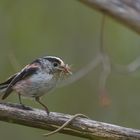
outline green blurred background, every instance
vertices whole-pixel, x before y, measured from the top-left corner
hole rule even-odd
[[[90,62],[99,51],[99,38],[102,15],[99,13],[74,0],[6,0],[0,0],[0,81],[2,81],[34,59],[41,56],[48,55],[54,55],[59,56],[65,60],[68,64],[72,64],[75,72]],[[43,100],[48,106],[51,111],[53,111],[71,114],[82,113],[87,115],[91,118],[96,120],[134,128],[140,129],[140,110],[139,112],[140,104],[139,100],[140,98],[140,70],[130,75],[126,74],[119,74],[113,71],[109,77],[107,84],[108,93],[111,99],[111,105],[106,108],[100,106],[99,101],[98,84],[101,68],[99,65],[97,68],[81,79],[69,85],[62,88],[59,88],[47,96],[44,96]],[[124,65],[128,64],[136,58],[140,53],[140,41],[138,35],[112,20],[107,18],[105,26],[105,39],[104,44],[107,52],[111,58],[112,62]],[[27,127],[3,122],[0,122],[0,139],[7,140],[15,139],[26,140],[24,139],[37,140],[42,140],[47,138],[42,137],[42,134],[48,132],[46,131]],[[81,140],[78,138],[61,134],[57,134],[50,137],[49,140],[64,140],[66,139]],[[42,108],[33,101],[27,99],[22,102],[28,105],[35,107]],[[18,97],[13,93],[5,102],[18,102]]]

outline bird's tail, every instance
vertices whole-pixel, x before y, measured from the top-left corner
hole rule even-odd
[[[6,80],[5,82],[1,83],[0,84],[0,99],[3,97],[10,83],[15,77],[17,74],[15,74],[13,75]]]
[[[8,86],[8,84],[3,84],[5,85],[1,84],[0,85],[0,96],[1,98],[4,94]]]

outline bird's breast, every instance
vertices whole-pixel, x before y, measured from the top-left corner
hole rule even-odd
[[[21,95],[31,97],[35,97],[40,96],[48,92],[55,87],[57,81],[53,76],[52,74],[42,73],[39,73],[35,74],[23,80],[22,80],[16,84],[14,88],[16,92],[20,93]]]

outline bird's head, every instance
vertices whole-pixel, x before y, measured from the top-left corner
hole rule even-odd
[[[67,75],[68,74],[72,74],[72,71],[71,73],[69,65],[64,63],[63,60],[58,57],[52,56],[45,56],[47,57],[43,57],[45,64],[47,70],[48,68],[49,72],[49,73],[56,74],[62,74]]]

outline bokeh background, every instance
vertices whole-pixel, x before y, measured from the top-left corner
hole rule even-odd
[[[55,55],[64,59],[67,63],[72,65],[74,73],[90,62],[99,51],[100,39],[99,40],[102,15],[99,13],[74,0],[5,0],[0,0],[0,81],[4,80],[9,76],[17,71],[35,58],[46,55]],[[71,84],[61,88],[56,89],[53,93],[43,97],[43,100],[48,106],[51,111],[66,113],[71,114],[82,113],[87,115],[91,118],[96,120],[128,127],[140,129],[140,110],[139,112],[140,104],[140,69],[131,74],[120,74],[113,71],[108,78],[106,85],[111,102],[110,106],[106,107],[99,106],[99,78],[102,67],[98,65],[98,67],[79,80]],[[109,18],[106,19],[104,34],[104,46],[112,62],[117,64],[126,65],[132,62],[140,53],[140,40],[138,34],[131,31]],[[21,140],[27,139],[34,140],[42,140],[47,138],[42,137],[42,134],[48,132],[46,131],[27,127],[3,122],[0,122],[0,139],[7,140],[15,139],[16,140],[20,139]],[[80,138],[59,134],[50,137],[49,140],[63,140],[67,139],[80,140]],[[30,106],[41,108],[38,104],[31,100],[24,99],[24,103]],[[5,102],[18,102],[18,97],[13,93]]]

